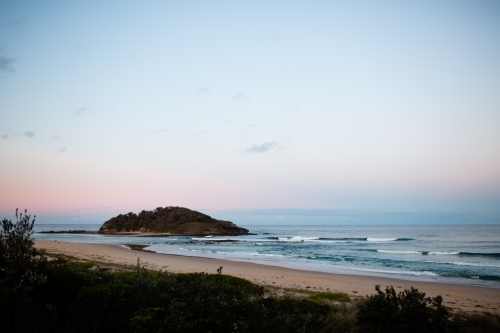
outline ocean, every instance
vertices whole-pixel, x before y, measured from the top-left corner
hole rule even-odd
[[[160,253],[216,258],[260,263],[315,271],[350,274],[383,276],[413,280],[418,280],[486,286],[500,288],[500,225],[457,225],[369,226],[316,226],[256,225],[244,226],[253,234],[244,236],[213,236],[199,237],[183,236],[161,237],[112,236],[89,234],[43,234],[38,232],[50,230],[97,230],[100,225],[41,224],[35,226],[34,239],[56,240],[74,242],[120,244],[141,244],[150,245],[147,249]]]

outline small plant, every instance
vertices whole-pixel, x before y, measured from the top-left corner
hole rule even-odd
[[[449,324],[448,321],[449,316],[448,312],[442,304],[442,296],[437,296],[432,298],[412,287],[410,290],[405,290],[396,294],[393,287],[386,287],[385,292],[381,291],[379,284],[375,287],[377,294],[369,297],[364,304],[360,306],[357,316],[358,322],[364,332],[447,332]]]
[[[322,293],[318,293],[313,295],[309,297],[311,300],[327,300],[337,302],[350,302],[351,300],[349,296],[345,293],[341,293],[323,292]]]
[[[220,275],[222,274],[223,266],[220,266],[217,270],[217,274]]]
[[[0,231],[0,284],[13,290],[22,290],[26,291],[32,289],[33,287],[46,281],[46,276],[40,272],[41,267],[46,263],[46,257],[42,251],[37,251],[33,246],[35,242],[31,238],[36,216],[31,221],[31,216],[27,214],[27,209],[24,214],[19,214],[16,208],[16,223],[14,224],[11,220],[3,219]]]

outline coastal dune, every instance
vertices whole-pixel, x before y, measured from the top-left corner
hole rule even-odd
[[[382,289],[392,285],[398,291],[414,287],[432,297],[439,295],[443,297],[445,306],[466,311],[487,311],[493,313],[500,313],[500,289],[496,288],[435,282],[413,281],[384,277],[343,274],[336,274],[303,270],[246,262],[185,256],[162,254],[144,251],[137,251],[121,245],[76,243],[42,240],[35,240],[35,248],[44,249],[49,253],[62,254],[84,260],[90,260],[109,264],[126,265],[135,265],[140,257],[141,264],[149,269],[158,270],[162,269],[174,273],[187,273],[196,272],[215,273],[220,266],[224,267],[221,273],[243,278],[260,285],[272,286],[280,288],[293,288],[317,291],[343,292],[355,297],[370,295],[375,292],[374,285],[381,285]]]

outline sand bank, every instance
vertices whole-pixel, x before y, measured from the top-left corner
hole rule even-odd
[[[374,286],[378,284],[383,287],[392,285],[397,291],[414,287],[430,296],[442,295],[445,305],[454,308],[460,308],[465,311],[488,311],[492,313],[500,313],[500,289],[476,286],[431,282],[409,281],[384,277],[337,274],[310,271],[246,262],[162,254],[133,250],[119,245],[74,243],[37,240],[34,247],[46,249],[48,252],[64,254],[78,258],[112,264],[129,265],[135,265],[138,257],[146,268],[158,270],[162,268],[174,273],[187,272],[197,272],[216,273],[217,268],[223,265],[223,274],[226,274],[247,279],[257,284],[288,288],[297,288],[318,291],[344,292],[352,296],[372,295],[375,291]]]

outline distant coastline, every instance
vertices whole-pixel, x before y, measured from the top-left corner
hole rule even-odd
[[[48,230],[44,231],[40,231],[39,234],[73,234],[82,235],[86,234],[93,235],[99,235],[122,236],[150,237],[172,237],[185,236],[202,237],[207,236],[206,233],[199,234],[179,233],[165,233],[143,232],[133,232],[135,231],[127,232],[118,232],[108,231],[104,232],[96,230],[97,231],[81,230]],[[234,234],[223,234],[226,236],[239,236],[243,234],[236,233]],[[207,234],[210,236],[216,236],[219,234]],[[247,233],[244,235],[255,235],[252,233]]]

